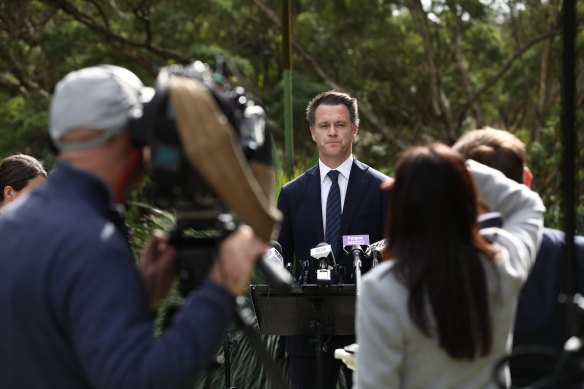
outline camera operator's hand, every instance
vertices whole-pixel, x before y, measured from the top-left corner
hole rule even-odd
[[[209,279],[217,283],[222,285],[237,296],[242,295],[249,283],[256,260],[264,253],[267,247],[259,237],[255,235],[251,227],[244,225],[224,239],[220,246],[219,257],[210,272]]]
[[[148,295],[150,308],[154,311],[167,295],[174,281],[176,275],[175,252],[174,248],[168,245],[167,238],[163,236],[163,232],[155,231],[145,246],[141,254],[140,267],[141,272],[144,282],[147,295]]]

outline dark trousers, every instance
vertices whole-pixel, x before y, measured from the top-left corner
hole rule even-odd
[[[317,389],[317,362],[316,358],[311,357],[288,356],[288,369],[293,389]],[[344,374],[348,389],[352,389],[352,371],[345,366],[340,360],[334,359],[332,352],[328,351],[323,353],[323,389],[336,389],[340,369],[342,369]]]

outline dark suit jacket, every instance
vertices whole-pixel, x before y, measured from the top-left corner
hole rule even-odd
[[[311,277],[310,284],[315,282],[315,265],[310,256],[310,250],[324,241],[324,237],[321,202],[321,195],[320,172],[317,164],[282,187],[278,201],[278,208],[283,212],[283,221],[278,241],[282,247],[282,254],[286,263],[295,260],[295,272],[297,279],[301,272],[301,261],[309,261]],[[360,235],[369,234],[370,244],[384,238],[388,204],[389,192],[380,190],[380,184],[389,178],[388,177],[354,158],[342,212],[341,229],[341,235]],[[347,270],[343,283],[356,283],[351,276],[353,272],[353,259],[341,250],[336,256],[336,261]],[[304,348],[288,347],[288,352],[293,354],[295,349],[301,354],[313,354],[313,345],[306,344]]]
[[[559,351],[563,348],[561,336],[562,332],[559,319],[561,310],[558,301],[558,296],[563,291],[562,266],[562,252],[565,238],[563,231],[547,228],[543,228],[542,241],[533,267],[519,297],[513,335],[513,351],[518,350],[523,347],[536,345],[554,348]],[[532,356],[511,359],[510,368],[512,385],[522,387],[530,385],[543,378],[552,374],[556,363],[557,359]],[[584,236],[575,236],[576,274],[576,292],[584,295]],[[501,217],[492,217],[481,221],[480,227],[485,228],[502,224]]]
[[[541,245],[531,272],[521,292],[518,304],[514,332],[513,349],[528,345],[539,345],[551,347],[561,350],[564,346],[561,338],[562,330],[559,321],[561,310],[558,300],[558,295],[563,292],[562,253],[565,238],[563,232],[554,229],[544,228]],[[545,376],[552,374],[555,362],[547,358],[526,357],[512,360],[510,364],[513,385],[522,385],[531,384]],[[579,293],[584,295],[584,236],[575,236],[575,248],[576,264],[574,270],[576,274],[575,292]]]

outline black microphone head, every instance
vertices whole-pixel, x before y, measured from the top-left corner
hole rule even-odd
[[[278,241],[272,240],[267,243],[268,247],[269,246],[276,249],[281,255],[282,252],[282,248]]]
[[[382,254],[386,247],[390,244],[390,240],[387,238],[381,240],[370,245],[367,250],[368,253],[372,253],[375,251],[377,251]]]

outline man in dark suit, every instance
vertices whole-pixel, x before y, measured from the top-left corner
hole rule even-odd
[[[558,296],[561,292],[561,272],[562,248],[564,244],[564,232],[544,227],[542,242],[533,268],[522,290],[518,304],[513,337],[513,351],[525,346],[542,346],[555,349],[558,353],[563,347],[559,322],[559,311]],[[531,174],[525,165],[526,153],[524,144],[514,135],[508,132],[491,128],[469,131],[457,141],[453,147],[467,158],[472,159],[499,170],[509,178],[529,186],[532,179]],[[510,366],[513,387],[529,386],[543,377],[551,375],[554,371],[555,363],[548,358],[532,356],[512,359]],[[575,243],[577,266],[575,270],[578,274],[576,288],[578,293],[584,294],[584,236],[575,236]],[[482,215],[479,221],[482,228],[505,222],[491,213]]]
[[[319,163],[282,187],[277,204],[284,217],[279,238],[285,262],[295,259],[295,273],[298,281],[304,270],[308,270],[308,283],[315,283],[315,266],[309,251],[323,241],[330,244],[337,262],[345,269],[343,283],[355,283],[352,258],[342,249],[342,235],[368,235],[371,243],[383,239],[387,214],[388,192],[381,190],[380,186],[388,177],[354,158],[352,154],[352,143],[360,129],[357,100],[344,93],[329,91],[317,95],[307,106],[307,117],[312,137],[319,151]],[[286,349],[289,360],[289,370],[293,386],[304,389],[316,387],[316,363],[314,347],[309,336],[295,336],[286,338]],[[341,362],[332,356],[335,349],[354,343],[354,336],[335,336],[325,340],[326,348],[323,355],[324,388],[335,389]],[[348,388],[352,386],[351,372],[343,366]]]

